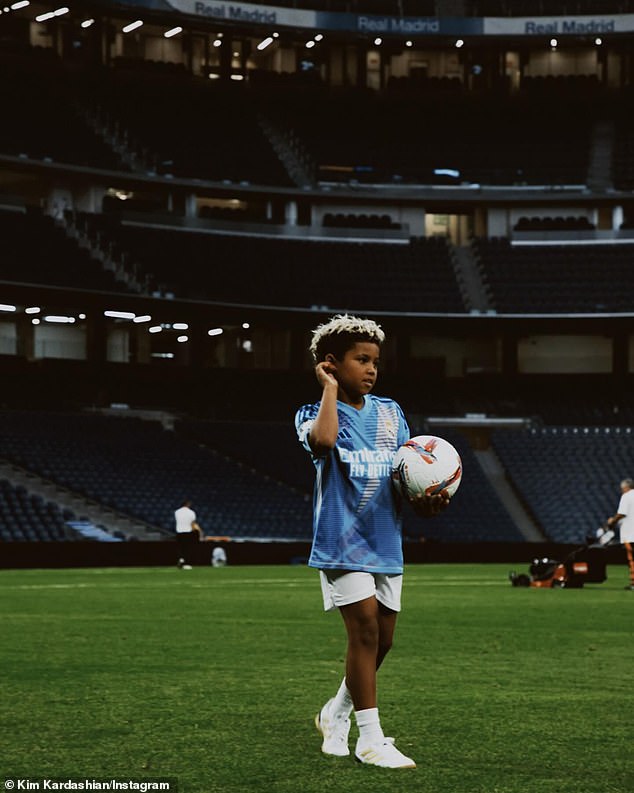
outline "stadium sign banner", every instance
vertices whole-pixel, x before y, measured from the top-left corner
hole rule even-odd
[[[334,30],[377,35],[482,35],[482,19],[474,18],[404,17],[327,12],[243,3],[225,2],[214,0],[158,0],[167,3],[171,9],[187,15],[227,22],[256,24],[320,30]],[[135,4],[155,4],[157,0],[136,0]]]
[[[613,15],[578,16],[570,17],[550,17],[484,18],[483,31],[485,35],[541,36],[562,35],[594,35],[612,33],[628,33],[634,31],[634,14],[619,14]]]
[[[327,13],[317,12],[317,22],[323,29],[347,31],[365,34],[386,36],[393,35],[408,36],[425,35],[482,35],[483,30],[482,19],[478,18],[444,17],[410,17],[367,15],[340,13]]]
[[[245,3],[217,2],[213,0],[168,0],[169,4],[173,9],[185,14],[228,22],[258,24],[269,26],[284,26],[306,28],[317,28],[317,11],[257,5]]]
[[[176,12],[190,16],[231,23],[246,23],[253,25],[289,27],[298,29],[343,31],[372,36],[405,35],[409,37],[442,35],[459,36],[503,36],[597,35],[611,33],[629,33],[634,31],[634,14],[617,14],[586,16],[484,17],[411,17],[331,12],[215,0],[112,0],[111,5],[143,8]]]

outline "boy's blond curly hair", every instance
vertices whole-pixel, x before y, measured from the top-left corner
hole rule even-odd
[[[342,358],[346,351],[356,342],[372,342],[380,346],[385,339],[385,334],[380,325],[372,320],[345,314],[333,316],[328,322],[319,325],[313,332],[311,343],[309,348],[315,363],[324,360],[325,355],[330,352],[338,359]]]

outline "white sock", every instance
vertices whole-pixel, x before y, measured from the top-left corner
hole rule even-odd
[[[344,677],[338,691],[333,700],[332,707],[333,714],[337,716],[349,717],[353,709],[353,702],[346,684],[346,681]]]
[[[384,738],[384,734],[381,727],[380,722],[378,708],[372,708],[355,711],[356,722],[359,729],[359,740],[363,743],[370,743]]]

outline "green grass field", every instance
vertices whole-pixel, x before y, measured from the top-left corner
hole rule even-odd
[[[508,566],[429,565],[408,567],[395,646],[378,678],[383,727],[418,764],[416,771],[392,771],[361,766],[352,759],[323,757],[313,721],[315,712],[336,689],[343,672],[345,638],[339,615],[322,613],[317,573],[302,567],[258,567],[196,568],[189,572],[165,568],[0,571],[1,646],[0,771],[3,777],[174,778],[181,793],[290,793],[423,791],[427,793],[630,793],[634,788],[633,720],[631,694],[634,593],[625,591],[627,568],[609,567],[607,582],[577,590],[514,589],[507,581]]]

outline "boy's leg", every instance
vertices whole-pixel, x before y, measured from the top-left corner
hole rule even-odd
[[[390,650],[392,646],[398,613],[379,602],[378,609],[379,639],[376,666],[378,670],[387,654]]]
[[[398,612],[393,611],[382,604],[378,602],[379,637],[376,664],[377,671],[392,646],[393,638]],[[348,688],[346,678],[344,677],[335,696],[331,701],[331,709],[334,714],[339,714],[343,716],[349,716],[354,707],[352,697]]]
[[[343,618],[348,638],[345,678],[336,697],[325,705],[315,719],[316,726],[324,737],[321,750],[328,754],[344,755],[349,753],[347,744],[350,722],[347,701],[352,700],[360,734],[355,754],[360,762],[391,768],[415,767],[415,762],[397,750],[392,739],[385,738],[380,724],[376,692],[376,672],[391,647],[400,601],[401,576],[383,577],[379,584],[372,574],[355,573],[328,575],[322,572],[321,577],[325,608],[338,607]],[[394,606],[390,609],[378,600],[377,596]],[[332,707],[338,702],[337,711]]]
[[[327,754],[342,756],[349,755],[348,740],[350,725],[350,717],[353,707],[353,698],[347,686],[347,678],[343,678],[337,694],[324,705],[315,718],[316,727],[323,736],[322,751]],[[320,571],[320,577],[325,611],[346,608],[351,601],[353,606],[364,600],[374,600],[375,583],[372,574],[357,572],[332,571]]]
[[[377,707],[376,688],[376,673],[379,654],[379,605],[375,597],[371,597],[340,607],[348,638],[348,644],[346,660],[346,682],[356,711]]]
[[[394,745],[393,739],[385,737],[381,726],[377,704],[376,685],[376,673],[391,646],[398,613],[384,606],[373,597],[340,608],[348,635],[348,649],[346,661],[346,679],[355,707],[355,716],[359,732],[355,753],[356,759],[363,763],[392,768],[416,768],[415,762],[400,752]]]
[[[345,757],[349,752],[347,745],[350,723],[350,714],[354,706],[359,721],[358,711],[362,711],[360,729],[378,739],[383,738],[376,705],[376,671],[390,647],[395,623],[395,611],[394,618],[388,615],[389,610],[379,604],[373,596],[340,607],[348,637],[348,647],[346,663],[346,675],[335,697],[327,702],[315,719],[316,726],[323,736],[322,752]]]

